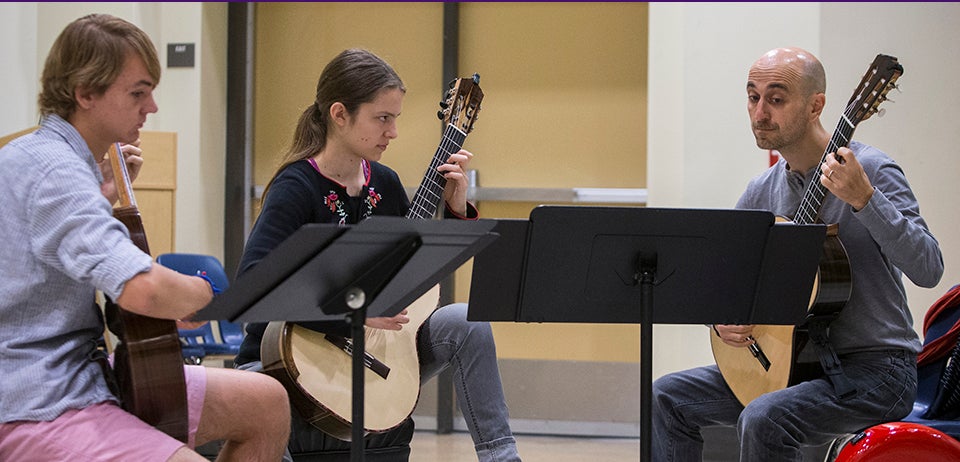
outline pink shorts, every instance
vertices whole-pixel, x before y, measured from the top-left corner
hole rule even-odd
[[[184,444],[149,425],[109,401],[78,410],[69,410],[51,422],[13,422],[0,424],[0,461],[114,461],[127,460],[150,461],[166,461]],[[184,366],[188,404],[189,447],[193,448],[204,400],[206,385],[206,372],[203,366]]]

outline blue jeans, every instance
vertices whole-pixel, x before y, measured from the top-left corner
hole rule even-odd
[[[501,383],[492,331],[488,322],[467,322],[467,304],[459,303],[438,308],[421,327],[418,337],[418,351],[422,384],[449,367],[453,367],[453,377],[458,405],[464,417],[474,443],[479,462],[512,462],[520,460],[510,426],[508,412]],[[349,448],[349,444],[328,436],[304,421],[294,412],[289,451],[295,453],[319,451],[335,448]],[[392,431],[371,437],[366,443],[367,449],[403,441],[403,435],[392,435]],[[240,366],[248,370],[261,370],[262,366],[258,361]],[[401,426],[400,431],[409,431],[408,426]]]
[[[882,422],[897,420],[907,415],[912,408],[916,393],[916,355],[905,351],[889,351],[858,353],[840,356],[844,372],[858,390],[855,396],[844,399],[837,398],[830,380],[823,378],[802,382],[784,389],[761,395],[744,408],[729,389],[716,366],[707,366],[665,375],[654,382],[652,405],[652,454],[654,462],[702,460],[703,442],[700,429],[710,426],[736,426],[739,440],[741,461],[802,461],[801,445],[822,445],[841,435],[852,433]]]

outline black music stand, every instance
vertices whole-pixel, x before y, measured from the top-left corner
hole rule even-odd
[[[357,225],[345,227],[323,224],[304,225],[197,314],[195,319],[252,322],[288,321],[306,323],[321,321],[349,321],[354,351],[364,351],[364,324],[367,317],[393,317],[498,237],[490,231],[495,223],[483,221],[445,220],[411,220],[399,217],[372,217]],[[364,355],[356,354],[352,356],[352,416],[351,461],[364,461],[363,435]]]
[[[826,233],[825,225],[777,224],[773,213],[755,210],[685,209],[567,206],[540,206],[532,211],[528,220],[501,220],[494,229],[502,237],[474,258],[468,319],[490,321],[606,323],[639,323],[641,327],[641,460],[649,461],[651,448],[652,324],[799,324],[805,317]]]

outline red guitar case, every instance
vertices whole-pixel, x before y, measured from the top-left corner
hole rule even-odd
[[[939,430],[924,425],[908,422],[891,422],[877,425],[862,431],[844,444],[834,462],[937,462],[960,461],[960,442]]]

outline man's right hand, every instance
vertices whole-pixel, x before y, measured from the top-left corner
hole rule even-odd
[[[735,347],[746,347],[756,342],[752,336],[753,325],[725,325],[715,324],[713,327],[716,333],[725,344]]]

